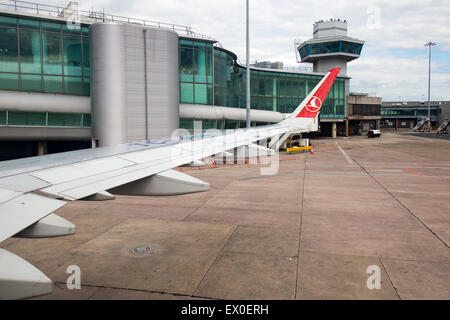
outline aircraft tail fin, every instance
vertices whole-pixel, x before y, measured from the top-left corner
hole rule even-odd
[[[335,80],[341,69],[342,68],[334,68],[329,71],[324,77],[309,94],[300,104],[291,115],[290,118],[315,118],[317,115]]]

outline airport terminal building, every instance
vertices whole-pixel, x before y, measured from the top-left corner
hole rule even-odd
[[[245,126],[245,112],[246,70],[234,53],[224,48],[214,39],[192,32],[191,27],[134,19],[79,10],[77,3],[71,2],[67,8],[16,1],[0,1],[0,160],[90,147],[94,145],[105,146],[128,142],[169,137],[176,128],[193,129],[194,120],[202,121],[202,128],[233,129]],[[346,73],[346,63],[359,57],[364,42],[347,36],[347,22],[338,20],[318,21],[314,26],[313,38],[299,45],[298,50],[301,61],[314,63],[312,73],[257,67],[251,67],[251,126],[279,122],[292,112],[331,67],[342,67],[341,72],[323,105],[320,116],[321,131],[328,135],[348,134],[348,112],[349,78]]]
[[[382,119],[381,126],[384,130],[392,129],[390,130],[401,130],[414,128],[419,122],[428,118],[428,103],[425,101],[394,101],[390,102],[383,102],[381,108]],[[430,121],[433,129],[435,129],[444,122],[449,120],[450,116],[450,101],[430,101]]]

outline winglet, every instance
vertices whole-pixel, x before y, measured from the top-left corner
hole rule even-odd
[[[302,102],[294,112],[293,112],[291,117],[302,118],[315,118],[320,110],[320,109],[332,86],[341,69],[342,68],[332,68],[319,83],[309,94]]]

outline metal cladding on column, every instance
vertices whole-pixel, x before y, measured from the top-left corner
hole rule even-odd
[[[99,23],[90,26],[92,84],[91,93],[91,100],[93,119],[93,136],[100,139],[100,145],[105,146],[134,141],[139,141],[156,138],[167,138],[179,125],[178,34],[171,30],[124,24]]]
[[[127,142],[127,132],[126,87],[125,83],[126,79],[124,38],[122,34],[122,26],[114,24],[101,23],[92,25],[89,32],[90,40],[91,84],[91,98],[93,137],[100,139],[100,146],[106,146],[123,143]]]
[[[149,138],[165,138],[170,137],[173,131],[179,128],[179,116],[180,112],[179,93],[179,41],[177,32],[168,30],[155,28],[148,28],[146,32],[147,56],[148,111],[148,130]]]

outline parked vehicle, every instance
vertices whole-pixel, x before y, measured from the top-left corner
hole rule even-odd
[[[381,134],[381,131],[379,130],[369,130],[367,134],[367,135],[369,138],[373,138],[375,137],[380,138]]]

